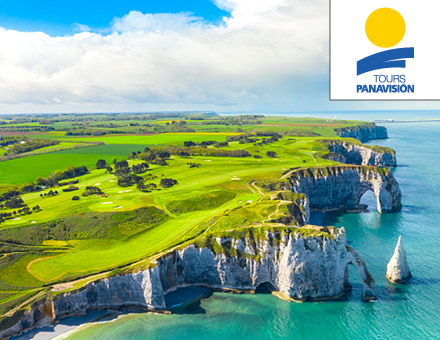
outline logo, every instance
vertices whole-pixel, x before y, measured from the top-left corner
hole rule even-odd
[[[370,42],[380,48],[388,48],[393,47],[400,43],[404,37],[406,30],[406,26],[405,21],[401,14],[395,10],[390,8],[380,8],[371,13],[366,22],[365,27],[366,34]],[[406,61],[403,59],[414,58],[414,47],[407,47],[387,50],[374,54],[362,59],[357,62],[357,76],[375,70],[390,68],[406,68]]]
[[[329,48],[330,84],[330,100],[391,101],[440,100],[440,44],[436,43],[440,25],[438,17],[440,10],[440,0],[434,0],[400,0],[330,0],[330,44]]]

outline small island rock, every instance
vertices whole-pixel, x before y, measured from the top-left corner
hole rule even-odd
[[[395,283],[404,283],[410,280],[412,277],[407,260],[406,253],[402,245],[401,238],[400,236],[393,255],[390,261],[387,266],[387,277],[390,282]]]

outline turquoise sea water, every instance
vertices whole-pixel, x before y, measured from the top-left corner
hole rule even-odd
[[[440,339],[440,159],[439,155],[440,135],[440,123],[419,123],[415,124],[380,124],[387,126],[390,139],[372,142],[396,149],[399,166],[394,172],[403,193],[403,212],[381,215],[376,212],[357,214],[327,215],[322,223],[346,228],[349,244],[360,253],[376,280],[378,301],[371,303],[361,302],[362,285],[356,270],[350,269],[350,279],[354,287],[347,301],[337,302],[292,304],[280,300],[268,294],[246,295],[234,295],[219,293],[203,296],[190,304],[176,309],[174,315],[159,315],[139,314],[126,316],[111,322],[99,323],[68,336],[67,340],[114,340],[165,339],[194,340],[199,339],[221,340],[232,339]],[[408,285],[395,285],[388,282],[385,276],[387,263],[391,257],[400,234],[406,251],[414,279]],[[383,115],[357,114],[353,115],[338,115],[338,118],[376,119],[390,118],[390,114]],[[405,119],[415,118],[409,115]],[[402,118],[395,114],[394,118]]]

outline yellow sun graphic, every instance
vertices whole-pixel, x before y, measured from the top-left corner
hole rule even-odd
[[[370,14],[366,22],[365,29],[368,39],[375,45],[382,48],[389,48],[398,44],[403,38],[405,34],[406,28],[404,19],[399,12],[390,8],[380,8]]]

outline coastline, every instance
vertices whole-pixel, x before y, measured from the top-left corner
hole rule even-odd
[[[166,283],[169,290],[187,284],[205,284],[211,288],[231,291],[255,289],[264,281],[271,283],[276,282],[280,287],[275,285],[278,290],[287,289],[288,282],[285,282],[277,276],[269,277],[268,272],[283,276],[277,271],[281,265],[288,265],[290,260],[285,263],[281,261],[268,264],[266,266],[276,266],[275,272],[272,267],[267,268],[254,258],[260,249],[256,242],[247,244],[249,236],[242,251],[242,239],[244,235],[229,235],[224,236],[226,241],[216,239],[215,245],[219,244],[221,249],[211,249],[211,240],[205,240],[199,245],[180,249],[180,253],[173,253],[160,259],[162,269],[149,268],[140,273],[130,273],[109,278],[89,285],[84,289],[68,293],[58,299],[43,301],[41,306],[35,305],[36,318],[30,322],[37,320],[41,311],[49,320],[53,318],[84,313],[89,309],[104,309],[99,313],[98,319],[109,317],[110,310],[129,306],[141,308],[145,306],[154,313],[154,310],[161,310],[165,312],[188,301],[186,297],[181,295],[181,292],[168,290],[175,301],[169,302],[165,296],[166,290],[162,286]],[[320,224],[325,216],[325,211],[344,210],[341,202],[345,202],[339,192],[346,192],[339,179],[338,185],[342,188],[333,185],[335,181],[330,181],[329,177],[341,178],[350,177],[357,191],[345,208],[345,212],[357,212],[358,201],[365,191],[363,186],[367,185],[381,201],[385,212],[390,212],[400,208],[400,191],[397,184],[393,182],[393,175],[385,169],[380,169],[375,167],[354,165],[343,165],[324,170],[300,170],[292,174],[291,190],[295,193],[307,193],[311,206],[322,211],[314,216],[319,222],[314,224]],[[345,290],[345,284],[348,280],[347,270],[337,273],[337,286],[322,284],[321,280],[319,284],[329,292],[318,292],[309,290],[305,288],[301,288],[294,294],[302,300],[317,299],[338,296],[341,290]],[[42,332],[35,332],[35,336],[41,333],[42,339],[49,339],[72,330],[81,325],[98,321],[92,313],[87,313],[86,317],[79,320],[68,318],[62,320],[52,327],[43,327]],[[236,251],[245,252],[244,258],[248,264],[244,267],[240,257],[234,257],[234,262],[226,271],[230,276],[224,283],[222,274],[214,271],[223,260],[224,243],[232,237],[233,241],[225,255]],[[194,270],[193,265],[198,270],[202,271],[206,269],[200,263],[206,264],[206,256],[213,259],[213,270],[207,277],[209,282],[194,282],[193,278],[188,276],[190,271]],[[283,244],[293,247],[293,243],[297,242],[299,247],[303,243],[313,243],[309,246],[314,246],[314,242],[333,242],[336,236],[332,234],[327,238],[309,238],[299,233],[295,234],[295,241],[289,242],[283,238]],[[374,281],[370,276],[362,260],[362,267],[360,272],[367,290],[373,292],[362,295],[365,302],[372,299],[365,297],[374,297]],[[343,242],[337,241],[335,247],[340,251],[347,254],[347,264],[358,264],[361,262],[352,260],[359,255],[350,247],[343,247]],[[322,197],[321,192],[326,191],[328,184],[332,184],[329,198],[324,203],[315,198]],[[321,187],[319,192],[307,192],[309,182],[319,182]],[[203,294],[199,289],[193,286],[190,301]],[[248,283],[247,275],[260,278],[261,282]],[[131,291],[126,294],[118,288],[128,284]],[[211,277],[216,278],[219,274],[222,279],[221,283],[210,281]],[[304,212],[308,210],[308,201],[301,202]],[[363,159],[370,156],[356,150]],[[201,272],[196,277],[206,278]],[[357,134],[358,130],[345,132]],[[239,272],[244,277],[232,275]],[[278,231],[273,234],[269,234],[273,239]],[[260,276],[252,271],[261,271]],[[142,301],[142,296],[151,300]],[[368,176],[368,171],[372,172],[374,176]],[[261,239],[251,239],[255,241],[263,242]],[[392,184],[384,186],[384,182]],[[247,272],[244,268],[248,268],[251,272]],[[110,290],[106,285],[113,286]],[[388,196],[381,192],[385,190]],[[136,298],[126,298],[132,295]],[[31,338],[34,332],[29,332]],[[276,247],[272,251],[279,251]],[[46,330],[49,334],[43,335]],[[335,260],[336,265],[341,264]],[[188,267],[185,273],[185,265]],[[139,291],[145,293],[139,295]],[[240,278],[238,283],[236,277]],[[144,281],[149,284],[144,285]],[[105,308],[109,308],[106,313]],[[311,262],[316,261],[312,258]],[[353,209],[348,211],[349,207]],[[239,241],[235,241],[237,237]],[[368,282],[372,282],[371,286]]]
[[[59,337],[78,328],[82,328],[86,325],[91,325],[102,320],[107,319],[107,321],[111,318],[118,317],[117,312],[108,310],[89,310],[85,316],[72,316],[61,319],[57,322],[47,326],[30,330],[16,336],[10,337],[9,340],[26,340],[30,339],[37,340],[41,340],[62,339],[65,337]]]
[[[63,318],[58,321],[44,327],[30,330],[19,335],[8,338],[8,340],[59,340],[64,339],[70,335],[98,323],[104,323],[111,322],[120,318],[135,314],[146,313],[141,311],[130,309],[112,310],[108,308],[103,310],[88,310],[86,315],[82,316],[70,316]],[[189,286],[187,287],[179,288],[167,294],[165,298],[167,309],[173,309],[194,301],[204,295],[209,295],[213,291],[201,286]],[[164,314],[162,313],[153,313],[156,314]]]

